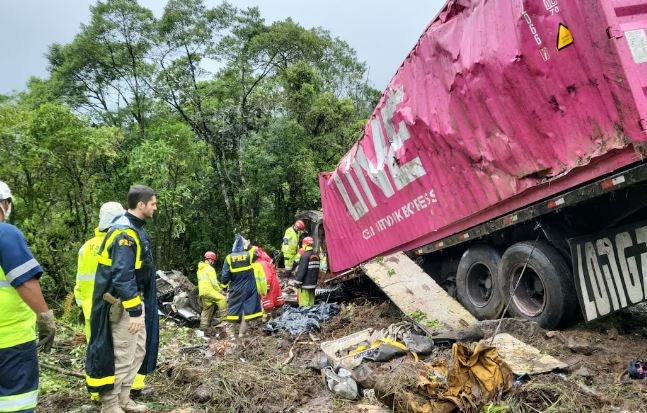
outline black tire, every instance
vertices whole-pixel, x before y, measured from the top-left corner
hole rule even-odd
[[[493,248],[486,245],[475,245],[466,250],[460,260],[456,274],[456,287],[458,299],[469,312],[479,319],[496,319],[500,314],[504,305],[501,294],[501,288],[497,285],[500,254]]]
[[[554,247],[542,241],[529,241],[515,244],[508,248],[502,256],[498,276],[503,296],[508,301],[518,281],[518,286],[509,306],[508,311],[513,317],[526,319],[537,322],[540,326],[546,329],[553,329],[563,325],[574,319],[578,313],[578,302],[571,269],[566,261]],[[527,261],[527,266],[519,282],[518,279]]]

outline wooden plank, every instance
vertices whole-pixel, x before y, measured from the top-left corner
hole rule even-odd
[[[439,328],[455,330],[459,330],[476,323],[476,319],[459,303],[450,296],[427,274],[407,256],[403,253],[397,253],[386,257],[376,259],[361,265],[364,273],[378,285],[401,311],[407,315],[423,313],[426,318],[419,324],[430,326],[435,324],[433,320],[438,320]]]
[[[544,373],[552,371],[556,369],[566,369],[568,365],[549,355],[543,354],[536,348],[519,340],[507,333],[500,333],[494,339],[491,345],[497,348],[497,351],[501,357],[509,366],[516,375],[528,374],[530,375]],[[491,337],[481,341],[490,345]]]

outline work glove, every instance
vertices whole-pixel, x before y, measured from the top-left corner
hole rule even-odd
[[[43,351],[48,352],[50,351],[54,340],[56,329],[56,324],[54,315],[52,310],[48,310],[50,311],[39,313],[37,316],[37,323],[39,334],[39,340],[38,345]]]

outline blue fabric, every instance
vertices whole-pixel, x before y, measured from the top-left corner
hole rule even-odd
[[[142,293],[145,306],[146,348],[146,354],[138,373],[145,375],[155,371],[158,354],[159,340],[159,319],[156,295],[156,284],[153,252],[148,234],[143,227],[144,221],[126,212],[126,221],[119,220],[111,229],[106,238],[107,239],[112,231],[128,227],[136,231],[141,244],[142,254],[142,269],[134,270],[136,246],[119,245],[119,240],[135,241],[130,237],[122,233],[116,237],[112,247],[109,251],[113,262],[111,268],[100,264],[97,270],[93,299],[93,304],[91,318],[91,336],[86,355],[86,371],[89,376],[95,378],[101,378],[114,375],[114,352],[109,321],[109,313],[110,305],[102,298],[105,291],[123,298],[131,298],[125,294]],[[103,393],[113,388],[113,384],[97,388],[87,388],[91,392]],[[114,272],[115,268],[120,268],[119,272]],[[142,306],[137,306],[140,314]],[[132,248],[132,255],[128,252]]]
[[[229,288],[227,316],[235,316],[239,318],[244,315],[253,315],[262,312],[260,301],[253,269],[236,272],[230,270],[250,265],[250,251],[246,251],[244,248],[246,241],[241,235],[237,235],[232,248],[232,253],[228,255],[224,262],[221,274],[221,280],[222,284],[229,284]],[[258,257],[256,251],[254,251],[251,260],[253,263]],[[242,257],[238,260],[232,260],[231,257]],[[227,262],[231,260],[232,267]]]
[[[245,250],[245,244],[247,241],[242,235],[238,234],[237,233],[234,243],[232,247],[232,253],[241,252]]]
[[[37,343],[34,341],[4,349],[0,349],[0,396],[10,396],[30,392],[38,389],[39,383],[39,369],[37,353]],[[26,412],[30,412],[33,410],[21,410],[20,413]]]
[[[4,223],[0,223],[0,266],[3,270],[8,280],[14,288],[35,277],[39,277],[43,271],[39,264],[34,258],[21,231],[16,227],[12,225]]]

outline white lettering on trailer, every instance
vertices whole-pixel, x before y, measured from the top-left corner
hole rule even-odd
[[[615,239],[618,252],[618,259],[621,268],[624,281],[624,285],[631,304],[635,304],[643,300],[643,293],[641,283],[640,274],[637,267],[636,258],[632,256],[626,257],[626,250],[634,245],[629,232],[624,232],[616,235]],[[626,300],[624,300],[624,294],[622,294],[622,285],[618,284],[618,289],[621,293],[620,295],[623,300],[623,307],[626,306]]]
[[[609,288],[609,292],[612,303],[612,309],[616,310],[626,306],[626,299],[623,294],[620,294],[621,298],[622,307],[618,305],[618,290],[622,291],[622,285],[613,246],[611,242],[608,238],[603,238],[596,241],[597,253],[601,256],[606,256],[609,264],[602,263],[601,268],[607,285],[611,287],[615,284],[615,288]]]
[[[586,287],[586,281],[583,267],[582,258],[582,248],[581,244],[577,244],[576,250],[577,256],[577,264],[579,281],[579,285],[582,286],[581,291],[581,304],[583,308],[585,315],[586,320],[592,320],[598,317],[596,309],[595,301],[589,298],[588,290]]]
[[[586,262],[594,298],[598,314],[601,316],[610,313],[610,306],[606,289],[604,285],[604,280],[599,265],[597,254],[592,242],[587,242],[585,246]]]
[[[333,174],[333,180],[341,196],[345,203],[347,209],[355,221],[359,220],[368,210],[364,201],[356,186],[352,176],[347,170],[344,175],[349,182],[358,200],[355,204],[352,202],[348,193],[338,174]]]
[[[576,254],[573,261],[580,300],[585,317],[589,321],[647,299],[647,225],[643,222],[634,227],[627,227],[623,229],[611,230],[604,235],[593,238],[582,237],[571,241],[571,250]]]
[[[643,298],[647,298],[647,252],[643,252],[640,256],[642,274],[643,294]],[[641,227],[636,229],[636,237],[638,245],[643,245],[647,246],[647,227]]]
[[[557,14],[560,11],[557,0],[543,0],[544,5],[547,11],[550,11],[551,15]]]
[[[398,152],[402,150],[405,142],[410,139],[410,133],[404,120],[399,122],[396,130],[394,118],[397,107],[404,99],[404,90],[400,88],[389,95],[383,108],[371,121],[369,125],[375,156],[374,162],[369,159],[362,146],[358,146],[353,162],[349,162],[350,154],[345,158],[347,163],[343,168],[339,168],[340,174],[333,174],[335,184],[349,212],[355,221],[361,219],[369,210],[367,203],[373,208],[377,207],[377,202],[363,173],[380,189],[385,197],[389,198],[395,194],[393,184],[398,191],[426,174],[426,170],[422,164],[420,157],[416,157],[404,163],[398,159]],[[346,188],[342,176],[352,190],[358,201],[352,201]],[[356,175],[359,185],[354,180],[351,171]],[[406,216],[411,207],[407,207],[403,212]],[[387,134],[385,139],[382,127]],[[434,194],[432,202],[436,202]]]
[[[433,203],[437,202],[434,191],[430,190],[412,199],[383,217],[376,220],[375,223],[375,227],[378,233],[382,232],[399,223],[413,216],[419,212],[427,209],[431,207]],[[367,240],[376,235],[373,225],[371,225],[362,231],[363,238]]]
[[[522,16],[526,22],[533,37],[538,46],[542,44],[542,40],[538,33],[536,28],[530,16],[526,11],[524,7],[522,1]]]

